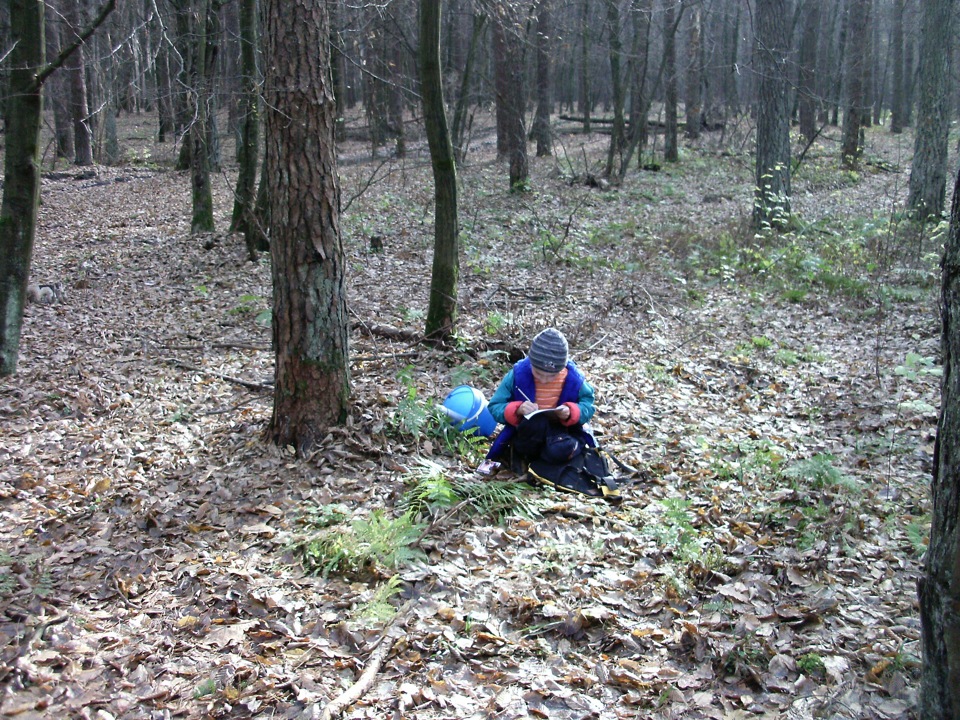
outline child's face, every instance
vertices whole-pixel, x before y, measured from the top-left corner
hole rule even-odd
[[[532,368],[532,370],[535,380],[540,383],[546,383],[550,382],[556,378],[560,373],[550,373],[540,370],[536,368]]]

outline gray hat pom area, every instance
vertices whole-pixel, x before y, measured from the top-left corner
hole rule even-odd
[[[554,328],[547,328],[534,337],[530,348],[529,357],[531,363],[534,368],[548,373],[558,373],[566,366],[569,348],[568,343],[563,334]]]

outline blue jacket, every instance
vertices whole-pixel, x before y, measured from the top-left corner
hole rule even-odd
[[[505,426],[496,439],[487,454],[487,458],[495,458],[505,451],[514,436],[519,419],[516,414],[517,407],[526,400],[535,401],[536,385],[529,359],[525,358],[514,365],[504,378],[488,404],[488,409],[497,421]],[[571,433],[589,446],[595,446],[594,438],[582,428],[595,414],[594,391],[583,375],[572,361],[568,361],[566,378],[557,405],[567,404],[571,410],[570,420],[566,423]]]

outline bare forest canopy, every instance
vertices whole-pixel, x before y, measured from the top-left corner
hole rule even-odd
[[[790,84],[790,209],[781,227],[756,227],[754,3],[696,2],[670,16],[668,3],[551,3],[550,154],[531,158],[523,192],[512,192],[497,144],[495,62],[489,18],[510,9],[525,52],[518,67],[532,89],[524,118],[535,125],[535,8],[449,2],[441,49],[452,119],[461,96],[459,321],[453,348],[421,343],[430,283],[434,188],[418,113],[414,3],[333,4],[341,226],[346,253],[352,387],[349,415],[305,458],[267,441],[274,375],[269,254],[252,261],[243,237],[230,231],[238,187],[240,3],[213,3],[213,113],[212,231],[194,232],[191,176],[183,167],[181,98],[190,46],[189,2],[122,3],[83,54],[85,125],[70,122],[66,85],[47,84],[39,221],[17,373],[0,383],[0,716],[30,718],[252,717],[443,718],[915,718],[921,653],[916,588],[930,529],[929,485],[939,400],[939,264],[946,222],[916,223],[907,211],[913,157],[920,4],[870,2],[869,105],[853,167],[842,154],[846,3],[785,3],[798,82]],[[486,481],[474,472],[487,442],[454,433],[436,407],[448,391],[465,382],[489,394],[540,328],[559,326],[597,393],[597,436],[625,465],[622,505],[613,506],[530,486],[508,472]],[[803,94],[799,59],[809,7],[817,7],[814,91]],[[624,145],[610,154],[617,121],[610,61],[616,35],[622,64]],[[672,26],[676,62],[673,91],[662,58]],[[676,161],[668,160],[673,92],[677,111]],[[813,99],[814,133],[801,132],[804,99]],[[92,156],[79,159],[75,142],[87,132]],[[69,16],[51,1],[48,29]],[[955,131],[947,167],[957,168]]]

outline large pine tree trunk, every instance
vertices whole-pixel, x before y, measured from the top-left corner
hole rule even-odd
[[[265,124],[266,172],[273,287],[273,343],[276,355],[274,404],[270,434],[275,443],[302,451],[321,441],[330,425],[346,420],[350,389],[344,253],[340,228],[340,196],[334,140],[336,113],[329,72],[328,42],[330,29],[326,0],[266,0],[264,10]]]
[[[944,209],[947,168],[948,137],[949,127],[951,48],[953,40],[953,12],[954,0],[924,0],[919,75],[919,97],[914,152],[909,185],[908,207],[921,220],[938,219]]]
[[[40,160],[39,141],[41,122],[41,87],[36,78],[37,68],[44,66],[44,7],[41,0],[10,0],[10,18],[11,48],[7,60],[9,71],[9,92],[7,97],[3,199],[0,208],[0,376],[8,376],[16,371],[26,291],[36,230],[40,183],[39,164]]]
[[[435,240],[429,306],[425,330],[426,336],[433,340],[446,340],[452,338],[456,328],[458,301],[459,256],[458,241],[459,228],[457,191],[456,160],[448,128],[444,105],[440,57],[440,0],[420,0],[420,36],[419,61],[424,119],[431,157],[435,187]]]
[[[756,184],[753,220],[755,229],[760,230],[769,227],[781,227],[788,219],[790,208],[790,161],[789,110],[787,96],[788,80],[783,73],[788,66],[789,43],[786,31],[787,9],[785,0],[757,0],[757,28],[756,59],[759,77],[757,96]]]
[[[932,492],[933,510],[929,546],[926,553],[925,572],[919,584],[920,613],[922,630],[923,666],[919,717],[925,720],[954,720],[960,716],[960,585],[960,174],[954,188],[950,227],[943,258],[941,299],[942,319],[942,361],[941,408],[935,447]]]

